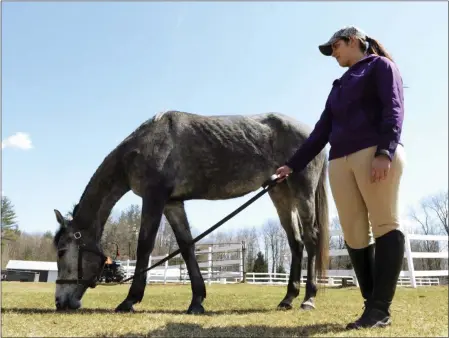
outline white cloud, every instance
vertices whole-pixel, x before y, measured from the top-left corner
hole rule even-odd
[[[33,148],[32,142],[28,133],[18,132],[13,135],[9,137],[2,141],[2,149],[9,147],[10,148],[16,148],[24,150],[28,150]]]

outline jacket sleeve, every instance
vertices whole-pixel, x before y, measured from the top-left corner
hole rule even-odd
[[[332,116],[329,104],[329,98],[324,110],[310,135],[289,160],[285,164],[290,167],[294,171],[302,171],[307,166],[309,162],[313,160],[327,144],[329,140],[329,136],[332,128]]]
[[[383,154],[388,156],[392,160],[401,136],[404,114],[404,108],[403,85],[401,76],[398,69],[393,62],[383,57],[379,59],[376,71],[376,82],[377,90],[382,106],[380,125],[380,139],[377,148],[376,155]]]

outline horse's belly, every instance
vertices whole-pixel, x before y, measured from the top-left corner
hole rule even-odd
[[[178,181],[173,192],[172,197],[178,199],[194,199],[221,200],[230,199],[243,196],[259,189],[262,185],[273,173],[268,170],[261,170],[250,173],[252,175],[235,173],[234,175],[221,175],[218,171],[215,177],[196,177],[188,179],[182,179]]]

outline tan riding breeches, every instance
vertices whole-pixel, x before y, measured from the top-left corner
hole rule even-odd
[[[400,219],[398,201],[400,183],[405,163],[405,153],[402,146],[398,145],[386,179],[371,184],[371,165],[374,158],[376,147],[367,148],[341,158],[330,160],[329,165],[329,180],[333,197],[336,205],[340,222],[347,245],[354,249],[363,248],[374,242],[373,237],[377,238],[392,230],[400,228]]]

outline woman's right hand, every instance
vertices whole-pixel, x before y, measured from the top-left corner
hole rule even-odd
[[[291,174],[293,170],[289,167],[289,166],[285,165],[280,167],[276,170],[276,174],[278,177],[278,182],[282,182],[285,178],[287,178],[289,174]]]

